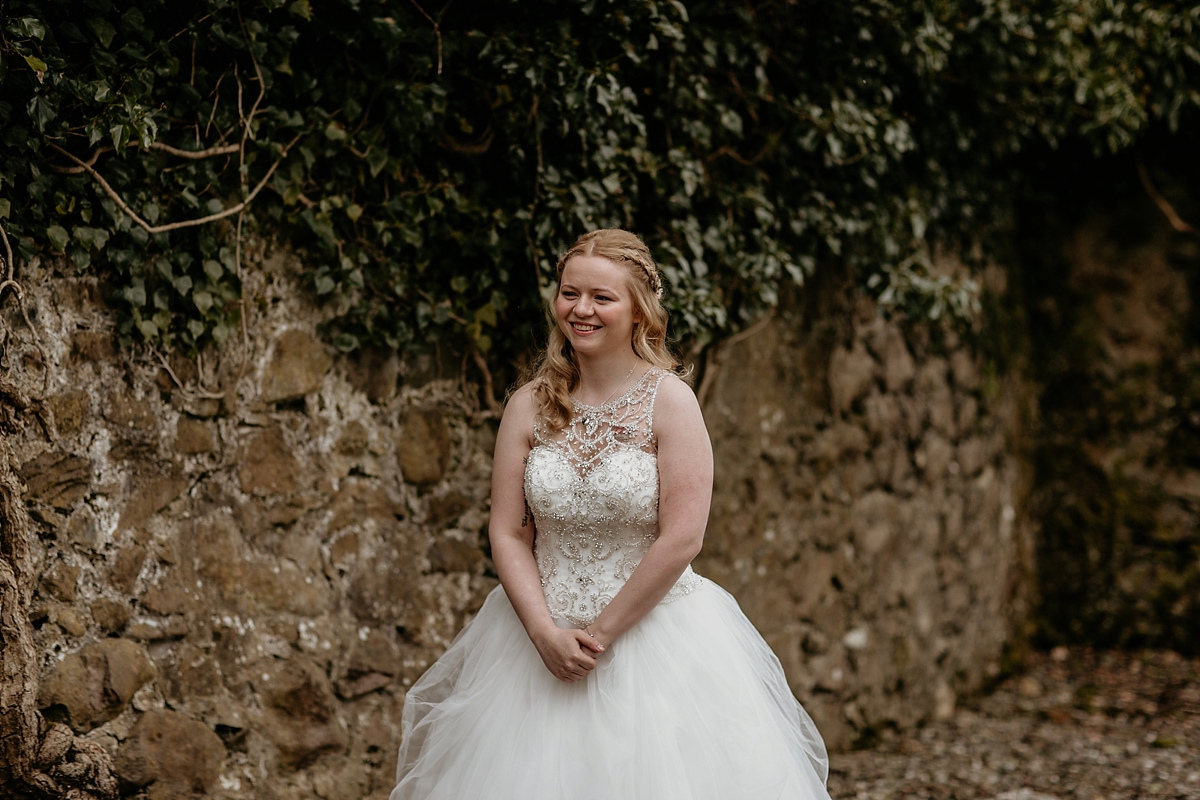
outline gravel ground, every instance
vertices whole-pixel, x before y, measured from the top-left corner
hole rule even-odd
[[[1008,679],[989,695],[959,709],[951,719],[887,738],[875,748],[832,756],[829,790],[834,799],[879,800],[898,798],[1028,800],[1158,798],[1200,798],[1200,659],[1189,660],[1170,652],[1125,653],[1059,648],[1050,653],[1032,655],[1025,674]]]

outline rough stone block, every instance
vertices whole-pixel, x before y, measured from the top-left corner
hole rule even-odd
[[[181,416],[177,422],[175,448],[177,452],[185,455],[202,453],[211,451],[213,446],[213,439],[208,427],[203,421],[186,416]]]
[[[986,461],[983,441],[975,436],[960,443],[957,449],[957,460],[964,478],[976,475],[983,467]]]
[[[407,510],[403,504],[393,501],[385,490],[374,485],[370,482],[355,478],[350,478],[343,481],[336,496],[329,507],[332,513],[327,529],[330,533],[334,533],[348,526],[370,518],[387,523],[407,517]]]
[[[874,555],[882,551],[888,544],[904,527],[904,517],[902,505],[894,496],[886,492],[875,490],[856,500],[852,507],[852,516],[856,543],[867,555]]]
[[[118,551],[108,575],[108,582],[114,589],[127,594],[132,592],[145,560],[146,550],[143,546],[135,544],[126,547]]]
[[[930,431],[926,436],[917,454],[917,464],[921,467],[926,481],[931,482],[939,480],[944,476],[949,465],[954,457],[955,451],[953,445],[942,436],[934,431]]]
[[[361,696],[384,686],[391,682],[395,676],[401,660],[399,646],[382,630],[374,629],[369,631],[365,638],[360,638],[355,644],[344,675],[337,683],[338,695],[346,699],[350,699]]]
[[[78,390],[69,390],[49,398],[49,405],[54,415],[56,427],[61,436],[71,436],[79,432],[86,417],[90,401],[88,396],[85,392]]]
[[[388,349],[368,347],[357,352],[347,362],[347,377],[350,383],[365,394],[372,403],[385,403],[395,395],[399,374],[400,362],[395,351]]]
[[[43,709],[60,706],[65,710],[66,720],[78,733],[90,730],[118,716],[136,692],[154,677],[155,669],[144,648],[133,642],[122,639],[103,639],[66,656],[43,681],[40,688],[38,706]]]
[[[102,598],[93,602],[91,606],[91,613],[94,621],[104,632],[109,633],[119,632],[125,627],[131,616],[131,611],[128,604],[113,601],[106,598]]]
[[[72,335],[69,359],[74,364],[97,363],[114,360],[116,353],[112,336],[106,332],[88,331],[78,331]]]
[[[443,536],[432,543],[429,552],[430,568],[434,571],[450,573],[455,572],[465,572],[474,574],[482,568],[485,558],[483,551],[475,544],[456,539]]]
[[[419,585],[420,577],[415,565],[416,548],[409,542],[389,542],[373,558],[361,560],[352,576],[347,596],[352,611],[359,620],[368,624],[411,624],[410,619],[416,616],[416,608],[420,601]]]
[[[344,749],[349,741],[348,733],[337,713],[337,702],[324,671],[301,656],[294,656],[286,661],[273,663],[260,687],[263,704],[263,733],[278,746],[284,765],[294,768],[303,766],[321,753]]]
[[[441,412],[436,409],[414,409],[405,414],[403,420],[403,431],[398,443],[398,456],[400,468],[405,481],[420,486],[428,486],[438,483],[444,475],[450,459],[452,444],[450,430]]]
[[[105,417],[116,426],[123,429],[142,430],[153,428],[158,423],[151,403],[146,399],[119,393],[109,394],[108,405]]]
[[[92,551],[96,551],[100,549],[102,542],[101,531],[96,519],[95,515],[87,505],[82,505],[71,517],[67,525],[67,532],[69,540],[81,549]]]
[[[80,571],[79,567],[71,565],[58,561],[42,578],[41,585],[42,591],[66,603],[73,603],[76,598],[76,589]]]
[[[188,481],[181,476],[165,476],[152,479],[132,491],[128,497],[120,513],[117,534],[136,529],[176,499],[188,487]]]
[[[193,595],[175,579],[169,577],[148,588],[145,593],[139,600],[142,607],[155,614],[163,615],[182,614],[189,610],[193,604]]]
[[[884,348],[884,373],[886,388],[891,392],[899,392],[904,390],[913,379],[916,373],[914,362],[906,344],[903,335],[897,326],[892,325],[888,327]]]
[[[248,494],[289,494],[301,488],[301,466],[285,442],[282,432],[276,425],[265,429],[252,440],[246,450],[239,476],[242,490]]]
[[[351,420],[346,425],[336,447],[338,453],[349,456],[358,456],[365,452],[369,443],[369,435],[362,423],[357,420]]]
[[[160,619],[142,618],[134,619],[126,628],[125,635],[132,639],[142,641],[151,642],[182,638],[188,634],[188,627],[185,619],[181,616],[175,615],[164,620]]]
[[[122,783],[139,788],[154,785],[151,796],[164,797],[194,794],[210,794],[216,789],[221,765],[226,757],[226,749],[220,738],[205,724],[174,711],[165,709],[150,711],[142,715],[114,759],[115,770]]]
[[[866,394],[873,382],[877,366],[862,341],[856,341],[850,351],[841,346],[834,349],[830,359],[829,372],[829,383],[832,407],[835,413],[844,413],[850,410],[854,402]]]
[[[56,508],[65,509],[71,508],[87,495],[92,479],[92,467],[87,459],[60,452],[49,452],[36,457],[22,466],[19,473],[27,488],[27,499],[43,502]]]
[[[320,388],[321,382],[333,363],[324,345],[307,332],[300,330],[289,330],[281,335],[274,343],[270,359],[263,372],[261,396],[264,402],[273,403],[300,398]]]
[[[969,391],[977,390],[981,384],[979,373],[974,358],[966,349],[958,349],[951,355],[950,364],[955,384],[959,388]]]

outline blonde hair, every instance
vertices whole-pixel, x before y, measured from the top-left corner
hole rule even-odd
[[[672,371],[678,371],[679,362],[668,348],[666,338],[668,313],[661,301],[662,285],[661,276],[648,248],[638,236],[622,229],[600,229],[584,234],[559,258],[556,266],[557,283],[561,285],[563,271],[570,258],[585,256],[604,258],[625,269],[633,305],[642,320],[635,324],[631,340],[632,349],[639,357],[653,366]],[[571,394],[578,386],[580,378],[579,366],[573,349],[555,320],[551,304],[549,340],[531,381],[538,417],[555,432],[570,424],[572,416]]]

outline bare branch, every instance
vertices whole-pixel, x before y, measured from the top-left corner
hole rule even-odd
[[[496,399],[494,393],[494,381],[486,360],[480,351],[472,344],[471,351],[474,361],[482,376],[484,381],[483,394],[484,392],[484,400],[490,411],[497,415],[501,413],[502,409],[500,404]]]
[[[1139,157],[1136,163],[1139,175],[1144,189],[1166,218],[1173,229],[1180,233],[1196,233],[1197,229],[1179,216],[1172,205],[1158,192],[1151,182],[1147,170]]]
[[[433,26],[437,42],[437,74],[439,77],[442,73],[442,37],[440,29],[440,23],[452,0],[449,0],[439,13],[436,20],[432,17],[414,0],[409,0],[418,10]]]
[[[192,160],[199,160],[211,157],[236,153],[239,149],[239,145],[228,145],[209,148],[197,151],[190,151],[179,149],[156,141],[149,145],[151,149],[159,150],[174,156]],[[77,171],[83,171],[76,168],[71,168]]]
[[[99,156],[105,152],[112,150],[112,148],[102,146],[96,149],[83,165],[70,167],[63,167],[55,165],[51,165],[51,169],[60,174],[80,174],[86,171],[86,167],[93,166],[96,162]]]
[[[185,386],[179,379],[167,360],[157,349],[152,346],[148,346],[170,378],[186,397],[190,398],[211,399],[221,399],[225,396],[220,393],[216,393],[200,390],[192,390]]]
[[[6,231],[0,225],[0,239],[3,239],[6,260],[5,262],[7,270],[6,275],[6,281],[12,281],[14,274],[14,260],[10,242]]]
[[[161,151],[174,156],[190,160],[199,160],[211,157],[236,153],[239,149],[239,145],[227,145],[192,151],[176,148],[161,142],[155,141],[149,145],[150,149]],[[51,169],[60,174],[80,174],[86,172],[86,166],[94,166],[99,156],[106,152],[111,152],[114,148],[102,146],[96,149],[90,157],[84,162],[84,166],[63,167],[51,164]]]
[[[239,213],[248,206],[267,183],[294,144],[302,137],[299,133],[282,151],[280,158],[274,162],[260,181],[243,201],[220,212],[203,217],[156,226],[152,226],[135,213],[121,197],[95,169],[64,149],[53,143],[48,142],[49,146],[80,166],[94,179],[121,210],[130,216],[132,220],[149,233],[154,234],[211,223]]]

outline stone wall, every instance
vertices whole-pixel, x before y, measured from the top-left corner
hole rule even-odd
[[[886,322],[870,303],[845,300],[783,315],[727,351],[705,408],[718,462],[713,512],[698,569],[730,589],[781,658],[791,683],[832,745],[840,747],[951,714],[959,696],[975,692],[1005,668],[1006,649],[1028,612],[1033,549],[1023,508],[1028,491],[1027,471],[1017,456],[1023,396],[1020,382],[985,379],[975,358],[950,332]]]
[[[196,362],[121,349],[94,282],[57,276],[52,267],[33,265],[23,275],[47,352],[58,438],[50,443],[33,427],[19,446],[41,573],[33,617],[44,662],[40,707],[113,752],[124,787],[159,799],[203,793],[230,798],[382,798],[391,788],[404,690],[443,649],[496,583],[486,551],[487,495],[495,421],[461,385],[458,365],[371,353],[347,359],[315,338],[322,312],[306,304],[295,257],[251,247],[248,348],[236,341]],[[967,350],[885,322],[870,306],[846,304],[781,317],[726,351],[705,405],[717,452],[717,488],[708,543],[696,567],[732,590],[778,652],[793,684],[834,746],[949,712],[958,697],[993,674],[1021,605],[1027,559],[1018,464],[1004,450],[1015,417],[1011,398],[983,379]]]

